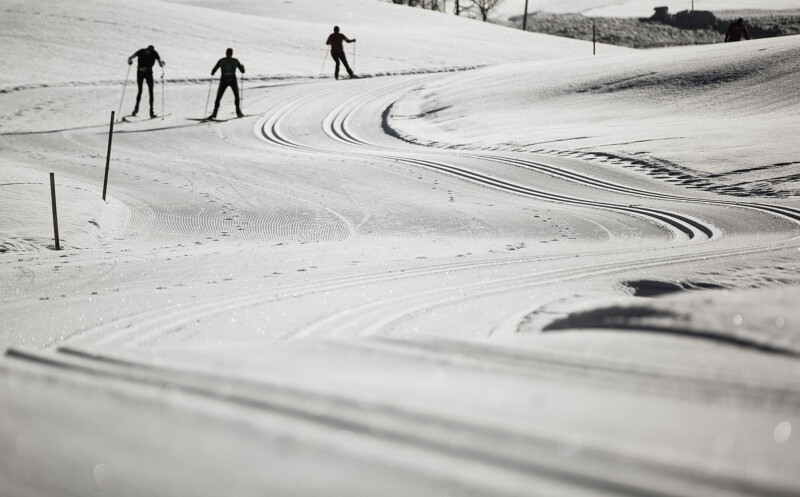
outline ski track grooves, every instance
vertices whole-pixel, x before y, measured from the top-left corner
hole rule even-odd
[[[773,250],[793,241],[789,240],[782,244],[764,243],[736,249],[706,250],[691,256],[681,255],[653,258],[646,256],[621,262],[579,265],[563,270],[550,271],[533,276],[521,276],[513,278],[491,278],[469,286],[470,294],[458,292],[464,285],[453,285],[439,291],[430,290],[401,297],[374,302],[338,312],[292,332],[286,336],[305,337],[321,333],[336,336],[354,328],[352,320],[365,322],[360,334],[375,335],[413,314],[472,298],[576,279],[587,274],[604,275],[631,269],[661,266],[713,257],[730,257]],[[116,319],[96,327],[83,330],[67,338],[67,342],[77,339],[85,340],[100,334],[98,345],[117,343],[140,345],[150,344],[168,331],[174,332],[197,319],[286,299],[405,278],[508,264],[523,264],[544,259],[540,257],[498,261],[448,264],[408,270],[366,274],[274,289],[260,294],[244,292],[195,301],[187,305],[174,306]],[[600,203],[550,194],[499,180],[443,163],[399,155],[388,155],[381,147],[378,153],[367,155],[430,168],[513,193],[526,194],[549,200],[590,207],[604,207],[636,215],[645,215],[668,224],[691,240],[699,233],[706,241],[714,236],[713,228],[687,216],[650,209]],[[377,98],[410,86],[407,81],[394,82],[369,90],[358,97],[339,104],[322,120],[322,130],[339,141],[362,148],[378,148],[356,138],[347,129],[347,125],[356,110],[370,98]],[[297,109],[310,101],[336,93],[337,88],[326,88],[287,102],[255,125],[254,130],[268,142],[303,153],[346,155],[338,151],[305,146],[291,141],[279,132],[280,123]],[[800,220],[800,210],[749,203],[707,200],[660,194],[643,190],[630,190],[633,195],[677,201],[709,203],[763,210],[796,221]],[[523,167],[542,168],[550,173],[569,177],[573,180],[600,188],[620,190],[618,186],[537,162],[485,154],[469,154],[483,159],[510,163]],[[347,222],[347,230],[352,233],[354,228]],[[346,236],[338,231],[334,236]]]
[[[12,361],[3,368],[12,369],[16,361],[36,367],[39,375],[43,373],[53,381],[68,381],[64,373],[73,373],[73,381],[88,377],[102,380],[105,389],[113,389],[113,383],[119,381],[149,387],[155,382],[179,387],[181,392],[212,402],[224,402],[260,413],[283,416],[352,431],[357,434],[436,452],[446,457],[472,461],[519,474],[566,482],[591,490],[633,496],[675,497],[689,495],[772,495],[778,497],[796,495],[793,488],[774,482],[755,482],[742,476],[721,471],[714,475],[698,472],[693,466],[674,461],[666,465],[645,453],[622,449],[610,450],[585,442],[580,452],[571,458],[558,457],[558,448],[563,441],[551,433],[505,426],[488,425],[466,415],[460,418],[442,417],[437,414],[379,403],[365,411],[356,397],[320,392],[304,387],[233,378],[131,361],[75,349],[61,348],[54,352],[9,349],[5,356]],[[459,432],[471,434],[456,445],[452,441]],[[18,372],[30,375],[38,374],[29,369]],[[624,467],[628,472],[617,471]]]
[[[692,239],[711,239],[719,234],[715,227],[686,215],[639,206],[615,204],[588,200],[546,192],[481,174],[437,160],[428,160],[402,155],[390,155],[385,148],[359,139],[348,129],[354,115],[368,99],[388,95],[400,89],[417,86],[418,81],[387,84],[354,97],[338,105],[323,118],[322,130],[335,141],[353,146],[363,155],[401,162],[433,170],[509,192],[550,201],[594,208],[601,208],[651,218]],[[666,194],[622,186],[532,160],[498,154],[477,154],[470,152],[458,156],[501,163],[520,167],[599,189],[642,198],[733,207],[742,207],[776,215],[800,224],[800,209],[759,203],[706,199]],[[290,116],[293,111],[309,101],[328,95],[333,91],[328,89],[307,96],[289,103],[265,120],[260,127],[259,134],[269,142],[303,152],[335,154],[335,150],[301,145],[281,135],[279,128],[281,120]],[[421,147],[415,155],[427,154],[436,155]],[[455,150],[447,150],[451,156],[455,154]]]

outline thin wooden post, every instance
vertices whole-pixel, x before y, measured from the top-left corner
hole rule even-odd
[[[524,14],[523,21],[523,31],[527,31],[527,26],[528,6],[528,0],[525,0]]]
[[[106,198],[107,187],[109,172],[110,160],[110,156],[112,144],[113,131],[114,123],[115,112],[111,110],[111,115],[109,135],[108,142],[107,157],[106,164],[104,181],[102,198],[105,202]]]
[[[52,209],[54,230],[55,246],[55,250],[60,250],[60,245],[58,225],[57,215],[56,196],[54,175],[51,171],[50,175],[51,195]]]
[[[593,55],[596,55],[596,29],[595,22],[593,19]]]

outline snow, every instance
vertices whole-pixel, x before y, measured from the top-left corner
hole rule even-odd
[[[544,36],[374,0],[148,0],[8,1],[0,7],[5,69],[0,75],[0,344],[7,352],[0,362],[0,495],[796,495],[800,462],[800,368],[799,256],[797,37],[705,46],[639,51],[578,41]],[[115,122],[106,201],[101,200],[110,113],[119,109],[129,54],[152,43],[166,62],[164,88],[156,69],[156,118]],[[242,119],[202,123],[212,82],[209,70],[229,46],[245,66]],[[335,81],[324,41],[335,24],[358,42],[345,47],[360,79]],[[573,2],[557,5],[586,13],[634,9],[632,3]],[[62,251],[54,251],[49,173],[55,172]],[[121,114],[132,111],[136,85],[127,82]],[[220,118],[234,116],[231,93],[222,98]],[[787,8],[777,0],[757,3],[760,9]],[[719,2],[719,8],[751,8],[746,2]]]

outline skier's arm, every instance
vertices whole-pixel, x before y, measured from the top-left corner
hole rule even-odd
[[[347,43],[351,43],[356,42],[356,39],[355,38],[351,40],[346,37],[344,37],[344,38]]]
[[[211,72],[212,77],[220,66],[220,61],[218,61],[216,65],[214,67]]]
[[[136,52],[128,58],[128,64],[131,65],[134,58],[139,56],[141,50],[139,50]]]
[[[239,66],[239,70],[243,73],[245,73],[245,69],[244,65],[240,63]]]
[[[160,56],[156,51],[155,54],[155,58],[158,62],[160,66],[161,67],[163,68],[165,64],[165,62],[161,60]]]

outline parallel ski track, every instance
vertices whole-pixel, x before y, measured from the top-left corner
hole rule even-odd
[[[693,495],[770,495],[779,497],[796,495],[796,489],[786,482],[756,481],[724,470],[712,475],[697,471],[694,465],[673,461],[668,464],[655,460],[652,455],[627,449],[607,450],[602,444],[585,441],[579,453],[571,458],[558,457],[558,448],[563,441],[552,433],[528,425],[525,430],[512,426],[490,426],[466,414],[456,418],[379,403],[366,411],[356,397],[317,391],[306,387],[226,377],[171,367],[158,366],[74,349],[62,348],[54,352],[9,349],[5,356],[12,361],[3,367],[9,373],[46,376],[56,382],[71,381],[86,385],[87,377],[103,380],[103,388],[113,390],[117,381],[150,388],[155,382],[179,387],[182,393],[204,399],[209,402],[231,404],[259,413],[281,416],[348,430],[356,434],[434,452],[446,457],[474,462],[524,476],[541,477],[615,495],[670,497]],[[459,432],[471,434],[455,447],[452,440]],[[28,364],[26,369],[15,369],[15,363]],[[92,381],[92,388],[96,389],[99,383]]]
[[[436,160],[427,160],[400,155],[387,155],[386,148],[360,139],[350,130],[353,117],[369,98],[384,96],[411,85],[407,81],[384,86],[345,101],[332,110],[323,120],[323,131],[334,140],[357,147],[368,152],[370,156],[403,162],[434,170],[489,186],[520,194],[557,202],[590,207],[597,207],[640,215],[644,215],[666,224],[693,238],[699,233],[709,239],[717,235],[715,228],[701,221],[682,214],[647,208],[642,206],[630,206],[585,200],[568,196],[554,194],[480,174]],[[451,156],[457,153],[460,157],[480,159],[520,167],[587,186],[627,195],[656,200],[663,200],[732,207],[747,208],[776,215],[800,224],[800,209],[783,206],[748,202],[709,199],[667,194],[617,185],[613,183],[532,160],[500,154],[477,154],[473,152],[461,152],[448,149],[447,153]],[[261,136],[274,143],[293,148],[299,151],[334,153],[330,150],[299,145],[279,134],[280,121],[290,115],[293,110],[310,100],[318,98],[319,94],[314,94],[305,99],[296,101],[277,111],[273,118],[267,120],[261,128]],[[420,147],[420,151],[414,155],[425,154],[438,155],[443,152],[435,151],[431,152]]]
[[[667,228],[677,236],[683,235],[689,239],[708,240],[718,233],[714,227],[684,215],[648,208],[593,201],[552,193],[496,178],[437,160],[429,160],[402,154],[390,154],[383,148],[372,145],[357,139],[347,130],[344,123],[368,99],[391,93],[410,85],[406,82],[396,82],[366,92],[342,103],[324,118],[322,126],[325,133],[335,140],[350,145],[354,145],[363,150],[362,155],[409,164],[453,176],[485,186],[516,194],[549,201],[593,208],[601,208],[647,218]],[[310,101],[329,94],[333,90],[324,90],[287,103],[278,109],[260,125],[260,135],[268,142],[300,152],[318,154],[339,155],[340,153],[332,150],[299,144],[282,135],[280,128],[281,121],[291,115],[293,111]]]
[[[132,343],[146,344],[168,330],[174,330],[199,318],[237,310],[247,306],[261,305],[288,298],[294,298],[319,292],[335,290],[403,278],[408,278],[440,272],[460,271],[500,264],[521,264],[543,259],[539,258],[520,258],[510,261],[489,261],[426,267],[415,270],[369,274],[316,282],[312,285],[298,285],[277,290],[265,295],[254,295],[250,292],[231,294],[221,299],[217,297],[187,305],[169,307],[117,319],[101,326],[77,333],[74,337],[84,338],[95,335],[102,335],[99,344],[115,342],[128,335],[136,337]],[[628,270],[635,267],[649,267],[666,265],[711,257],[729,257],[769,251],[779,248],[781,244],[765,243],[738,249],[717,250],[688,257],[683,255],[628,261],[624,263],[591,265],[540,276],[548,276],[546,282],[571,280],[588,271],[599,274],[606,274]],[[283,137],[278,131],[279,123],[295,109],[309,101],[337,91],[329,89],[321,92],[310,93],[301,98],[289,102],[256,127],[269,141],[300,151],[315,154],[328,152],[323,150],[294,143]],[[373,334],[399,320],[405,315],[432,306],[446,305],[457,300],[450,291],[433,298],[426,291],[423,304],[399,313],[395,311],[388,315],[377,310],[378,315],[372,325],[367,327],[368,333]],[[545,284],[538,279],[522,278],[518,281],[504,279],[484,281],[482,287],[474,289],[473,295],[484,295]],[[336,313],[323,321],[325,325],[341,322],[356,311],[350,310]],[[326,327],[321,322],[295,332],[296,336],[307,336]],[[369,309],[358,307],[360,313],[384,305],[395,307],[406,299],[396,301],[370,304]],[[396,87],[408,86],[407,81],[374,90],[373,93],[394,91]],[[333,326],[329,331],[334,335],[345,331],[339,326]],[[345,118],[329,118],[325,121],[336,122],[346,122]],[[409,300],[419,300],[423,297],[409,296]]]
[[[702,199],[693,197],[674,195],[622,186],[602,180],[539,162],[517,157],[509,157],[503,154],[477,154],[473,152],[459,153],[459,156],[497,162],[521,167],[584,185],[619,193],[653,199],[750,208],[782,216],[800,224],[800,209],[759,203],[710,199]],[[365,99],[360,96],[341,104],[326,117],[323,127],[329,136],[339,141],[367,149],[384,151],[385,148],[359,139],[349,128],[353,117],[364,104]],[[451,154],[457,152],[448,148],[447,152]]]
[[[712,239],[719,233],[714,226],[682,214],[639,206],[600,202],[546,192],[481,174],[437,160],[429,160],[398,153],[387,152],[386,148],[361,140],[350,130],[353,117],[370,98],[379,98],[418,84],[416,80],[410,84],[406,82],[396,82],[372,89],[337,105],[322,121],[322,130],[333,140],[349,145],[371,157],[402,162],[434,170],[498,189],[545,200],[593,208],[602,208],[650,218],[665,224],[692,239]],[[649,199],[679,202],[688,202],[737,208],[746,208],[768,213],[800,224],[800,210],[788,207],[746,202],[694,198],[625,187],[536,161],[496,154],[478,154],[470,152],[458,156],[497,162],[533,170],[578,183],[582,185]],[[299,332],[300,335],[313,335],[324,329],[334,335],[348,328],[353,329],[352,320],[360,320],[371,324],[365,326],[366,334],[375,333],[408,315],[456,302],[464,297],[449,295],[435,299],[428,293],[395,298],[392,302],[375,302],[337,313]],[[328,92],[306,94],[303,98],[289,102],[269,116],[256,128],[264,139],[274,144],[301,152],[315,154],[338,154],[334,150],[300,144],[283,135],[280,129],[282,120],[289,118],[294,110]],[[634,267],[647,267],[707,258],[744,255],[754,250],[769,250],[776,245],[758,248],[758,244],[746,249],[719,251],[695,257],[669,257],[645,262],[629,263],[613,268],[597,270],[597,274],[620,271]],[[479,294],[483,295],[492,293],[491,284],[483,284]],[[583,275],[595,269],[582,267],[574,274]],[[789,239],[778,245],[794,243]],[[563,274],[558,281],[570,278]],[[508,291],[498,287],[497,292]],[[409,307],[414,300],[419,303]],[[392,313],[388,308],[398,309]],[[432,152],[428,155],[435,155],[440,152]],[[509,285],[508,280],[500,285]]]
[[[336,337],[350,336],[354,332],[360,336],[367,336],[385,334],[397,323],[412,316],[472,299],[507,293],[514,293],[532,288],[628,271],[667,266],[682,263],[706,261],[709,257],[724,258],[749,255],[760,252],[769,252],[775,249],[771,243],[758,246],[714,251],[710,253],[672,255],[660,257],[646,257],[632,258],[621,262],[575,265],[570,268],[540,272],[534,276],[526,274],[514,277],[485,279],[466,284],[460,283],[430,290],[402,295],[382,300],[376,300],[340,311],[297,331],[294,335],[300,337],[326,335]],[[769,344],[753,341],[754,347],[782,350],[778,344]]]

